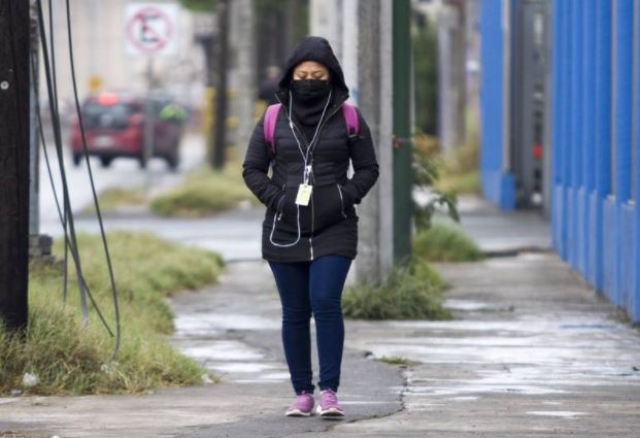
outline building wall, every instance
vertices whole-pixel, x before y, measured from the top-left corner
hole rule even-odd
[[[552,244],[563,259],[591,285],[615,306],[625,311],[634,322],[640,322],[640,175],[639,125],[640,116],[640,0],[549,0],[552,21],[551,98],[549,126],[551,172],[545,174],[551,187],[551,224]],[[509,177],[508,166],[500,156],[505,116],[500,84],[503,80],[503,57],[498,52],[506,35],[498,17],[503,0],[482,0],[481,18],[482,44],[482,175],[484,196],[503,208],[509,208],[503,184]]]

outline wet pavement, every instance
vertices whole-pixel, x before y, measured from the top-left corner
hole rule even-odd
[[[482,248],[502,256],[477,263],[436,265],[451,287],[446,293],[446,304],[457,317],[452,321],[348,321],[341,399],[348,414],[346,421],[329,423],[318,418],[286,419],[282,414],[292,395],[280,345],[278,300],[268,268],[260,259],[253,232],[259,233],[261,211],[240,210],[201,221],[167,223],[159,234],[176,240],[219,249],[232,260],[219,285],[201,291],[178,294],[173,300],[177,330],[171,342],[222,379],[220,383],[194,388],[170,389],[142,396],[26,397],[0,399],[0,429],[72,437],[181,437],[312,438],[328,436],[345,437],[440,437],[444,438],[561,437],[640,437],[640,333],[625,321],[548,248],[548,229],[545,220],[535,213],[502,214],[476,198],[461,199],[462,227]],[[415,362],[404,369],[375,359],[396,356]],[[145,223],[143,218],[120,217],[112,225],[126,227]]]

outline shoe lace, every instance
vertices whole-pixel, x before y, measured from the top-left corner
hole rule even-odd
[[[335,393],[331,390],[324,390],[322,394],[322,398],[324,403],[331,404],[337,404],[337,397]]]

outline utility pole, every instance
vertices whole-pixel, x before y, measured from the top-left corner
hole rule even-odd
[[[254,118],[256,97],[256,76],[255,61],[256,57],[254,31],[254,0],[237,0],[232,3],[234,20],[232,20],[236,44],[235,48],[237,63],[237,80],[236,84],[237,94],[235,109],[239,122],[236,138],[236,145],[240,158],[243,159],[255,124]]]
[[[30,7],[28,1],[13,1],[3,0],[0,4],[0,212],[0,318],[9,330],[18,330],[26,327],[28,315],[28,260],[29,238],[29,100]]]
[[[358,215],[360,216],[358,252],[359,256],[356,262],[356,276],[358,282],[379,284],[386,279],[393,269],[394,261],[394,235],[393,214],[395,203],[393,188],[394,170],[393,164],[392,129],[393,77],[392,56],[392,2],[385,0],[359,0],[355,13],[357,17],[357,83],[349,85],[354,87],[358,107],[369,125],[376,150],[380,171],[378,182],[358,207]]]
[[[226,130],[227,108],[227,80],[228,58],[229,12],[230,6],[228,0],[220,0],[217,7],[218,19],[218,66],[216,87],[215,132],[215,147],[213,157],[213,167],[216,169],[221,169],[225,166],[226,150]]]
[[[411,76],[411,40],[410,33],[411,5],[409,0],[394,0],[393,5],[393,120],[394,144],[393,170],[394,180],[393,190],[394,202],[394,258],[396,263],[405,262],[411,253],[411,229],[413,212],[412,189],[413,184],[412,161],[411,118],[411,96],[410,92]]]

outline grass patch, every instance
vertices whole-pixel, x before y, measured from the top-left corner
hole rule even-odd
[[[188,174],[184,183],[164,194],[155,197],[150,204],[151,210],[160,216],[169,217],[202,217],[237,207],[241,201],[253,201],[253,195],[245,185],[243,181],[239,164],[235,163],[230,163],[221,171],[212,170],[209,166],[204,166]]]
[[[101,212],[111,212],[117,209],[125,206],[140,205],[145,205],[147,202],[147,197],[143,189],[138,188],[136,189],[113,187],[104,190],[98,194],[98,200]],[[96,211],[94,203],[93,202],[84,209],[84,213],[92,213]]]
[[[30,271],[29,300],[30,318],[25,341],[0,330],[0,393],[5,394],[18,387],[27,393],[48,395],[118,393],[138,393],[165,386],[201,384],[204,371],[195,361],[182,355],[165,338],[173,329],[173,316],[166,300],[171,293],[181,290],[198,288],[215,282],[224,265],[216,253],[176,245],[147,234],[118,232],[108,236],[119,294],[122,334],[120,351],[115,361],[108,361],[114,346],[114,341],[99,321],[95,309],[90,307],[90,317],[86,325],[81,321],[76,283],[71,281],[67,303],[63,305],[62,292],[63,276],[60,266],[32,264]],[[105,317],[113,329],[115,325],[107,271],[98,236],[80,235],[79,240],[83,270],[86,282]],[[33,373],[39,381],[34,387],[24,387],[22,380],[25,373]],[[56,254],[62,254],[58,243],[55,247]]]
[[[397,267],[382,285],[360,284],[346,289],[342,300],[344,317],[355,319],[380,320],[400,320],[423,319],[444,320],[451,319],[451,313],[443,307],[442,292],[446,286],[439,273],[422,261],[414,261],[409,266]]]
[[[480,187],[480,176],[478,168],[480,159],[479,136],[476,124],[469,122],[470,128],[468,133],[465,139],[465,143],[459,147],[448,150],[440,160],[440,169],[438,177],[434,181],[434,186],[440,191],[451,195],[470,194],[479,194],[481,190]]]
[[[485,257],[482,252],[472,240],[464,234],[462,230],[458,227],[441,224],[435,224],[427,230],[418,232],[414,237],[413,242],[413,253],[416,257],[426,261],[435,262],[460,262],[481,260]]]
[[[480,176],[478,170],[474,170],[469,172],[461,174],[453,174],[445,172],[441,175],[440,180],[436,181],[435,188],[442,192],[453,195],[468,194],[480,194],[481,191],[480,186]]]
[[[396,365],[401,367],[405,367],[414,366],[419,364],[419,362],[413,361],[407,358],[399,356],[384,356],[379,359],[379,361],[392,365]]]

